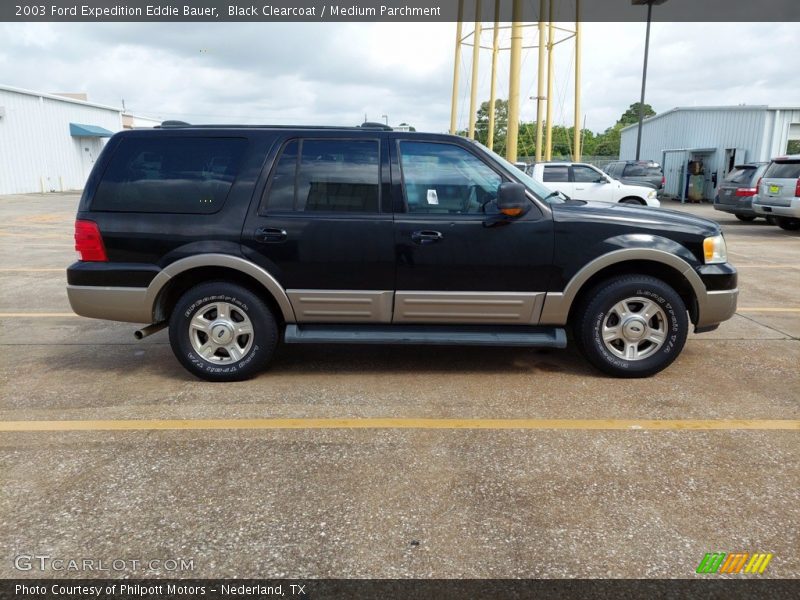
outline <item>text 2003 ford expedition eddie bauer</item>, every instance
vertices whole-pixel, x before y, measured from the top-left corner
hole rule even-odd
[[[75,313],[88,317],[151,324],[135,333],[140,338],[168,325],[171,345],[178,360],[196,376],[215,381],[245,379],[266,367],[280,339],[287,343],[383,343],[566,347],[568,330],[585,357],[603,372],[620,377],[647,377],[667,367],[682,350],[691,324],[699,332],[711,330],[735,313],[738,273],[727,261],[725,243],[717,223],[673,211],[562,200],[490,150],[466,139],[445,135],[399,132],[369,124],[356,128],[208,126],[166,123],[159,129],[121,132],[110,139],[87,182],[78,210],[75,233],[80,260],[68,268],[68,295]]]

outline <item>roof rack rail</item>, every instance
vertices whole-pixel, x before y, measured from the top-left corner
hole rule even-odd
[[[374,122],[368,122],[368,121],[363,123],[358,127],[365,129],[375,129],[387,131],[393,131],[393,128],[384,123]]]
[[[190,126],[190,123],[184,121],[178,120],[166,120],[161,123],[160,127],[164,128],[175,127],[185,127]]]

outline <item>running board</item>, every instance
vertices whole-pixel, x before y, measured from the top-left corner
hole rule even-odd
[[[284,341],[289,344],[304,343],[329,344],[397,344],[424,345],[472,345],[565,348],[567,344],[565,329],[554,327],[511,326],[431,326],[409,325],[304,325],[288,324],[285,330]]]

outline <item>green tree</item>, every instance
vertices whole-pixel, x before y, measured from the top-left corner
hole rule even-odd
[[[495,120],[494,127],[494,131],[493,150],[500,154],[505,154],[508,119],[508,100],[496,99],[494,109]],[[490,105],[489,101],[482,102],[476,114],[476,127],[475,136],[476,140],[485,145],[488,140],[488,130]]]
[[[617,122],[617,124],[621,124],[623,127],[634,123],[638,123],[639,115],[639,108],[642,103],[636,102],[629,106],[629,108],[625,111]],[[644,118],[657,115],[656,113],[650,104],[644,103]]]

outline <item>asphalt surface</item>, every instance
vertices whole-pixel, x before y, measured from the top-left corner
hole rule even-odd
[[[0,433],[0,577],[180,576],[185,577],[691,577],[706,552],[768,552],[775,555],[762,577],[800,577],[800,429],[761,429],[768,420],[797,422],[800,381],[800,236],[760,222],[743,223],[706,205],[664,204],[722,222],[731,260],[740,270],[739,314],[712,333],[691,336],[680,358],[667,371],[647,380],[615,380],[596,373],[573,350],[336,346],[282,346],[269,370],[250,382],[214,385],[193,379],[172,356],[165,331],[135,343],[132,325],[89,320],[69,314],[64,268],[73,260],[72,230],[77,194],[0,196],[0,345],[0,424],[15,421],[215,419],[223,425],[214,430],[50,431]],[[20,556],[47,556],[64,560],[127,561],[119,571],[18,569]],[[664,420],[675,425],[662,430],[634,426],[615,430],[548,427],[547,420]],[[318,428],[318,419],[426,419],[417,427]],[[228,428],[224,423],[244,419],[304,419],[296,429]],[[474,420],[482,429],[428,428],[442,419]],[[533,419],[525,429],[496,429],[491,419]],[[715,430],[686,429],[687,420],[718,424]],[[192,561],[192,569],[173,569],[170,560]],[[755,429],[736,429],[733,420],[754,424]]]

